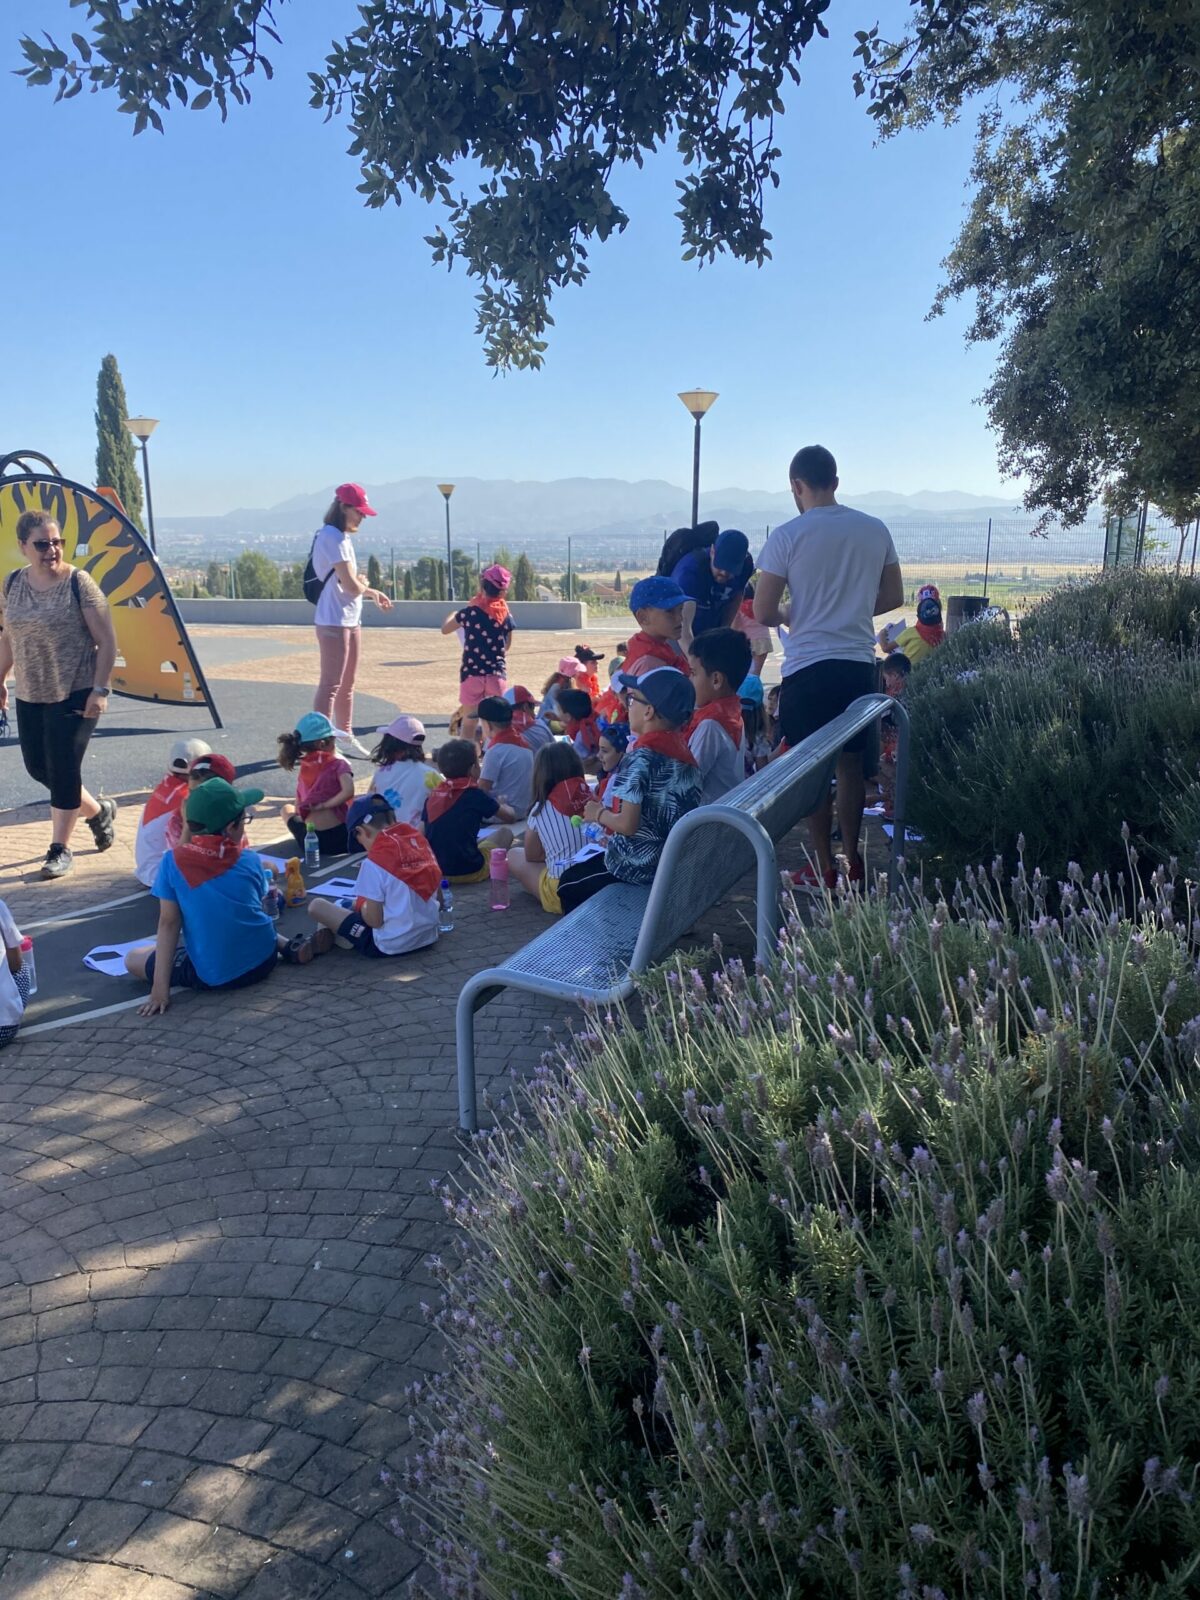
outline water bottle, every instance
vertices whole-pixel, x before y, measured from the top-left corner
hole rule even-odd
[[[320,845],[314,823],[309,822],[306,826],[304,845],[304,862],[305,868],[311,871],[317,868],[320,863]]]
[[[489,872],[491,893],[491,908],[495,911],[508,909],[510,903],[507,856],[507,849],[497,848],[490,852]]]
[[[600,824],[594,822],[585,824],[582,830],[582,834],[584,842],[591,845],[599,844],[604,841],[604,831]]]
[[[454,930],[454,899],[452,890],[447,879],[443,878],[440,885],[439,894],[439,934],[445,934]]]
[[[28,935],[22,938],[20,946],[22,961],[22,968],[27,975],[28,981],[28,993],[31,998],[38,990],[35,959],[32,939]]]
[[[284,895],[278,886],[272,883],[265,895],[263,901],[263,906],[266,913],[272,920],[277,921],[281,919],[284,903]]]

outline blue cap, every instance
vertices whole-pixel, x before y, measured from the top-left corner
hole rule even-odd
[[[764,687],[761,679],[758,675],[750,674],[743,680],[739,690],[739,698],[742,702],[756,706],[762,705],[764,701]]]
[[[695,709],[695,691],[690,678],[676,668],[664,665],[638,675],[621,673],[616,676],[621,687],[639,692],[666,721],[678,726],[688,721]],[[642,580],[647,582],[660,580]]]
[[[749,554],[749,542],[746,535],[739,530],[727,529],[720,534],[713,545],[712,565],[722,571],[740,575]]]
[[[641,609],[650,607],[668,610],[673,609],[687,602],[689,597],[674,579],[656,575],[641,579],[633,585],[629,595],[629,605],[631,612],[635,614]]]
[[[378,815],[392,813],[393,808],[386,796],[373,792],[359,797],[353,801],[347,813],[346,820],[347,837],[353,842],[354,832],[360,824],[371,820]]]
[[[334,736],[336,731],[328,716],[312,711],[302,715],[295,728],[296,735],[302,744],[316,742]]]

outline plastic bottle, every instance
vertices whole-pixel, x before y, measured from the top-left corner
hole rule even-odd
[[[583,842],[587,844],[599,844],[605,842],[605,832],[599,823],[585,822],[582,816],[576,815],[571,818],[571,825],[580,830]]]
[[[267,915],[277,922],[281,916],[284,904],[284,895],[280,888],[272,881],[263,899],[263,907]]]
[[[22,960],[22,967],[28,977],[28,993],[31,997],[36,994],[38,989],[34,951],[32,938],[27,935],[22,938],[20,947]]]
[[[312,822],[307,822],[304,843],[304,866],[310,871],[314,870],[320,865],[320,845],[315,826]]]
[[[306,889],[299,858],[293,857],[288,860],[285,876],[284,889],[284,898],[287,906],[292,907],[305,904],[306,898]]]
[[[453,892],[447,878],[442,878],[439,890],[439,934],[445,934],[454,930],[454,901]]]
[[[507,849],[497,848],[490,852],[489,871],[491,894],[491,907],[494,911],[508,909],[510,902],[507,856]]]

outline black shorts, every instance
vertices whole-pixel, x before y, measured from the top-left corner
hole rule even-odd
[[[278,955],[275,951],[257,967],[223,984],[211,985],[201,979],[185,949],[179,948],[176,952],[172,966],[171,987],[182,987],[200,990],[230,990],[244,988],[262,981],[271,974],[278,962]],[[156,952],[151,952],[146,961],[146,979],[152,983],[156,964]]]
[[[789,747],[793,748],[841,714],[858,698],[875,692],[877,685],[876,664],[832,659],[828,659],[801,668],[784,679],[781,688],[779,708],[780,723]],[[870,730],[864,730],[846,743],[845,750],[851,753],[862,753],[867,747]]]
[[[315,830],[322,859],[347,853],[352,846],[348,846],[345,824],[338,824],[328,828]],[[287,828],[299,846],[302,857],[307,833],[306,824],[296,815],[287,820]]]
[[[363,919],[357,911],[351,911],[337,929],[337,936],[348,941],[358,953],[371,958],[386,958],[386,953],[379,950],[374,940],[374,931]]]
[[[607,871],[604,853],[597,853],[569,866],[558,880],[558,892],[563,914],[568,913],[617,880]]]

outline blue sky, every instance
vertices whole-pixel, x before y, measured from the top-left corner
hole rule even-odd
[[[223,125],[215,114],[178,111],[137,140],[111,97],[83,95],[64,105],[13,77],[21,33],[44,29],[64,38],[80,20],[65,0],[7,0],[0,13],[0,149],[21,151],[20,198],[10,196],[9,231],[0,272],[8,378],[0,405],[0,450],[24,445],[50,453],[69,476],[92,479],[94,383],[104,353],[117,353],[131,408],[162,419],[151,446],[156,511],[179,515],[267,504],[346,478],[375,483],[419,475],[550,479],[571,475],[690,480],[691,424],[675,392],[697,385],[720,391],[704,432],[704,487],[781,488],[792,450],[816,439],[835,449],[846,488],[1000,490],[993,443],[976,398],[988,379],[992,353],[962,346],[965,306],[930,324],[924,320],[965,204],[971,128],[925,130],[873,148],[871,123],[851,87],[853,30],[877,20],[876,0],[841,0],[831,38],[810,48],[780,130],[782,184],[768,202],[775,259],[760,270],[728,261],[700,270],[680,259],[671,155],[618,182],[632,224],[623,236],[593,250],[588,284],[558,297],[546,369],[497,377],[483,363],[470,280],[432,265],[423,239],[437,216],[416,200],[381,212],[363,208],[347,132],[308,107],[306,73],[357,14],[349,0],[290,0],[279,8],[284,44],[271,52],[277,75]]]

